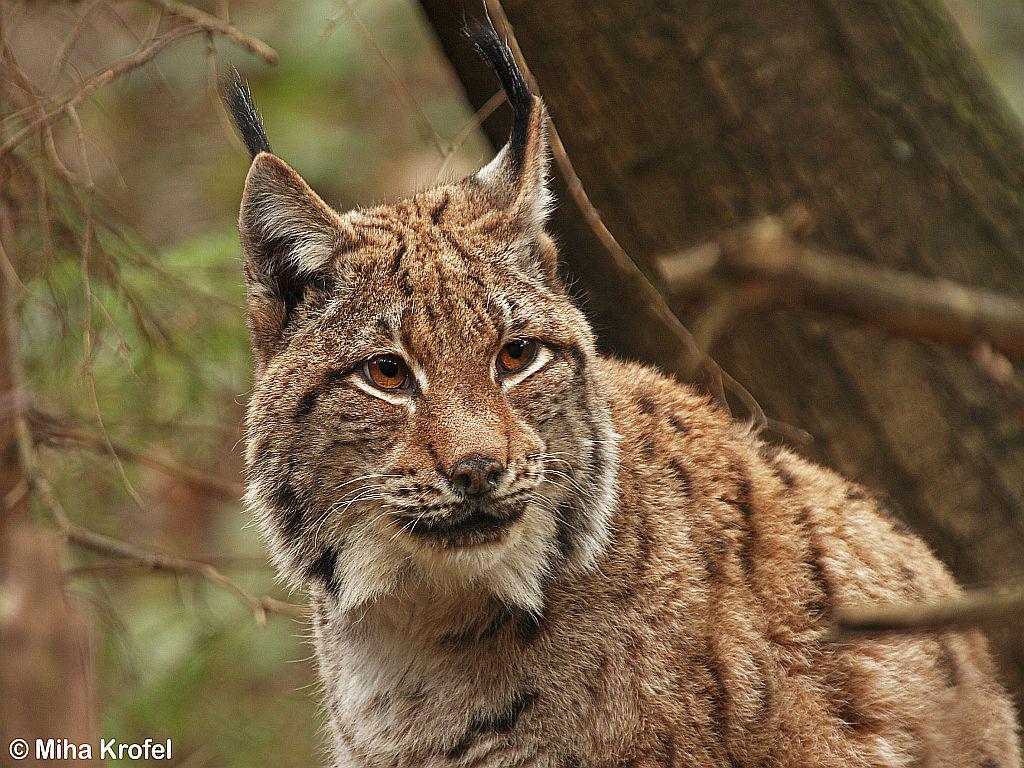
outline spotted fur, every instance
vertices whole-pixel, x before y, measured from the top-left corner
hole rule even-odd
[[[829,616],[839,606],[865,601],[954,596],[956,583],[916,536],[895,527],[881,503],[840,477],[759,439],[718,411],[708,399],[648,368],[597,355],[591,330],[557,278],[555,247],[543,229],[547,203],[543,105],[528,91],[515,93],[518,134],[481,173],[389,205],[337,214],[286,163],[265,151],[257,153],[247,180],[240,219],[256,377],[248,412],[248,498],[281,574],[311,593],[315,643],[338,767],[439,767],[649,768],[664,766],[1020,766],[1015,722],[978,632],[834,643],[826,635]],[[448,479],[454,465],[471,453],[496,457],[506,469],[483,509],[491,522],[486,535],[458,528],[469,504]],[[413,378],[407,394],[375,392],[362,375],[361,362],[381,352],[405,358]],[[544,357],[519,381],[499,380],[494,361],[504,343],[518,337],[538,340]],[[500,43],[490,37],[482,46],[508,87],[526,88]]]

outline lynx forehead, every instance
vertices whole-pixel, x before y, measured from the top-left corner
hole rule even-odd
[[[248,499],[282,575],[311,592],[314,638],[338,766],[608,768],[671,766],[1020,766],[1014,710],[995,679],[984,639],[976,632],[838,644],[828,641],[828,614],[846,601],[943,597],[959,590],[942,565],[866,491],[748,433],[701,396],[649,369],[596,355],[592,331],[558,279],[556,247],[543,228],[547,207],[545,113],[497,36],[485,30],[475,42],[500,79],[515,114],[509,142],[480,173],[389,206],[338,213],[325,204],[288,165],[272,154],[247,90],[238,80],[228,101],[254,158],[243,197],[240,221],[256,379],[247,414]]]
[[[581,566],[596,558],[607,537],[607,520],[612,512],[616,446],[606,406],[586,368],[595,356],[592,332],[558,280],[555,247],[542,228],[547,204],[543,107],[526,89],[513,85],[508,89],[526,118],[517,120],[510,143],[490,165],[466,180],[432,189],[397,204],[339,214],[328,207],[291,168],[271,153],[241,85],[233,100],[255,157],[246,183],[240,225],[245,250],[249,314],[258,378],[249,409],[249,502],[259,516],[280,570],[300,583],[312,579],[345,609],[413,585],[444,592],[478,586],[504,603],[534,613],[541,611],[543,584],[558,561]]]

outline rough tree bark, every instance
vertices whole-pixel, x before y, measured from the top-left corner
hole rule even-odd
[[[1021,296],[1024,291],[1024,139],[1019,124],[989,83],[938,0],[732,0],[638,0],[629,5],[603,0],[505,0],[505,10],[583,184],[621,244],[653,279],[656,256],[704,242],[722,230],[802,202],[817,223],[811,241],[864,260]],[[711,351],[715,359],[751,391],[770,416],[810,432],[814,441],[797,449],[890,495],[903,515],[967,584],[999,583],[1024,577],[1024,419],[1021,406],[963,353],[901,339],[827,317],[776,312],[742,318]],[[672,359],[671,337],[616,287],[610,260],[563,191],[554,223],[568,263],[608,349],[662,364]],[[493,95],[496,87],[459,32],[464,16],[480,16],[479,3],[423,0],[422,5],[476,108]],[[992,634],[1018,704],[1024,702],[1024,645],[1018,628]],[[504,139],[504,114],[484,125],[494,142]],[[679,315],[692,321],[698,308],[679,306]]]

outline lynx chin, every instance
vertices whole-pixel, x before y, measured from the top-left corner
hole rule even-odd
[[[650,368],[597,355],[593,332],[558,277],[556,247],[544,227],[548,208],[546,114],[498,36],[483,29],[474,42],[501,82],[514,113],[510,138],[491,163],[466,179],[425,190],[394,204],[337,213],[271,150],[246,86],[237,78],[227,100],[253,157],[241,204],[240,227],[256,379],[247,414],[248,499],[281,575],[311,594],[315,646],[337,768],[653,768],[657,766],[869,766],[1015,768],[1021,764],[1014,714],[980,633],[968,632],[832,643],[826,633],[831,610],[850,602],[955,596],[959,587],[927,547],[865,489],[753,435],[702,395]]]

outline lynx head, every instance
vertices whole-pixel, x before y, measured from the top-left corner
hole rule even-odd
[[[595,353],[592,331],[558,279],[555,246],[543,227],[548,204],[545,108],[531,92],[505,45],[489,30],[475,36],[478,49],[498,75],[515,113],[510,139],[488,166],[459,182],[433,188],[395,204],[338,213],[323,202],[293,169],[272,153],[246,88],[237,77],[228,102],[254,159],[245,184],[240,217],[250,330],[257,370],[247,418],[248,504],[254,510],[281,573],[347,609],[401,589],[483,590],[512,606],[539,611],[544,582],[558,568],[587,568],[605,545],[614,496],[615,442],[602,392],[592,369]]]

